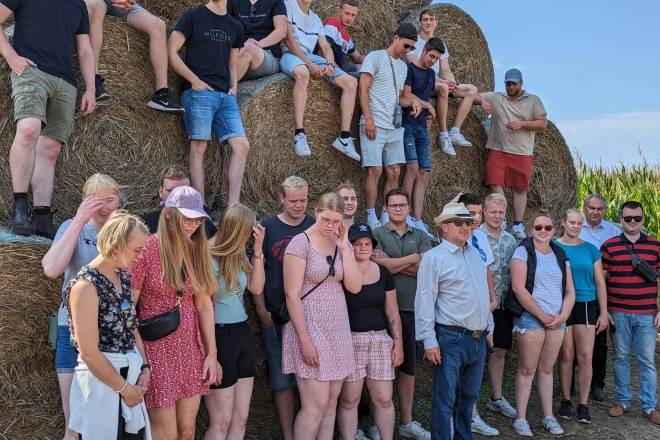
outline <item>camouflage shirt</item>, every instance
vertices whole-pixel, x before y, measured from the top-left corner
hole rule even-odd
[[[488,232],[484,223],[479,228],[486,234],[494,256],[494,262],[489,266],[493,275],[494,287],[499,309],[501,306],[501,301],[503,293],[509,290],[511,279],[509,266],[512,256],[517,245],[515,238],[509,233],[505,231],[501,231],[499,240]]]

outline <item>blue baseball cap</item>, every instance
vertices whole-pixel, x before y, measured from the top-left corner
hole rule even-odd
[[[511,68],[513,69],[509,69],[505,74],[505,77],[504,82],[513,82],[518,83],[520,82],[524,79],[520,70],[515,68]]]

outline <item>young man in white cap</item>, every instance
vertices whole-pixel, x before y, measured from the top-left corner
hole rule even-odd
[[[526,235],[523,222],[532,169],[535,133],[545,129],[547,125],[546,111],[540,99],[535,95],[527,93],[523,88],[523,78],[520,70],[513,68],[506,72],[505,77],[506,93],[498,92],[480,93],[479,98],[491,104],[492,116],[491,128],[486,146],[489,151],[485,166],[484,183],[494,192],[503,194],[504,188],[511,188],[513,195],[514,222],[511,231],[516,238],[523,239]]]

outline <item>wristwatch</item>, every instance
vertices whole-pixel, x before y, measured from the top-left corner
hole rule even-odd
[[[140,368],[140,372],[141,372],[145,369],[149,369],[150,371],[151,367],[149,363],[144,363]]]

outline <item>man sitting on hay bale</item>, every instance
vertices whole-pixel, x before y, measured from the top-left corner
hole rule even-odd
[[[97,101],[108,100],[110,96],[105,89],[103,77],[99,74],[99,61],[103,38],[103,20],[106,15],[114,16],[125,22],[131,27],[148,35],[150,48],[150,59],[154,72],[156,91],[152,98],[147,102],[147,106],[153,109],[169,113],[182,113],[183,109],[172,97],[169,92],[167,78],[168,74],[166,26],[164,21],[147,11],[134,0],[85,0],[89,12],[90,28],[90,36],[95,62],[95,77],[96,97]]]
[[[336,65],[332,49],[326,39],[322,21],[310,8],[312,0],[286,0],[288,26],[287,35],[285,42],[286,50],[280,61],[281,70],[295,80],[293,91],[294,135],[294,151],[299,156],[310,156],[311,152],[303,126],[304,116],[307,99],[307,88],[310,76],[314,79],[324,78],[342,90],[340,105],[341,119],[341,134],[333,141],[333,147],[354,160],[360,160],[360,156],[356,151],[350,132],[350,127],[354,111],[357,86],[357,80],[343,71]],[[317,43],[323,56],[314,54]]]
[[[326,20],[324,24],[324,30],[328,41],[332,48],[336,64],[349,74],[357,78],[359,75],[359,69],[364,57],[356,48],[354,43],[346,28],[353,25],[358,13],[359,0],[340,0],[339,14]],[[349,58],[354,64],[348,63]]]
[[[0,24],[4,23],[13,12],[15,19],[15,30],[12,47],[5,36],[4,32],[0,32],[0,52],[12,70],[11,77],[16,133],[10,152],[9,158],[14,200],[10,229],[14,233],[26,236],[34,233],[52,239],[55,234],[50,206],[55,173],[55,165],[63,143],[67,142],[73,130],[73,122],[77,95],[73,51],[77,52],[80,67],[86,90],[79,105],[84,115],[92,113],[96,106],[94,82],[94,60],[89,35],[89,23],[87,11],[82,0],[71,0],[64,8],[60,3],[47,0],[0,0]],[[27,193],[31,185],[33,194],[33,215],[34,229],[28,213]]]

